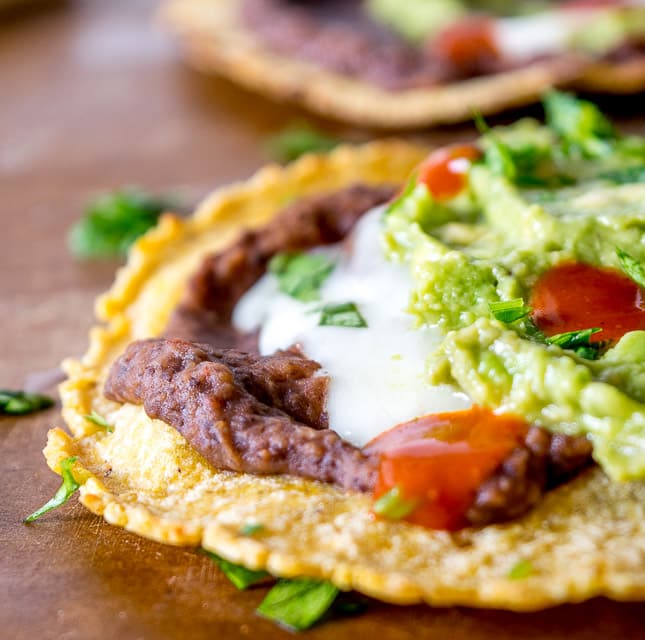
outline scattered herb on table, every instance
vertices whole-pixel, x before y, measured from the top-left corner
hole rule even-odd
[[[319,292],[321,287],[335,267],[335,262],[323,254],[291,253],[277,253],[269,262],[268,269],[277,279],[280,290],[290,296],[303,302],[307,302],[319,299]]]
[[[0,415],[11,415],[15,416],[28,414],[34,412],[50,408],[54,405],[54,400],[50,397],[45,395],[21,391],[5,390],[0,390]]]
[[[24,523],[32,522],[48,512],[65,504],[77,489],[81,486],[75,479],[71,470],[73,465],[78,458],[74,456],[63,459],[60,464],[62,479],[62,484],[53,497],[41,507],[33,513],[25,518]]]
[[[338,145],[341,141],[317,130],[309,124],[295,124],[288,127],[278,134],[271,137],[267,142],[268,151],[272,157],[281,162],[290,162],[307,153],[323,153],[331,150]]]
[[[319,326],[333,326],[349,328],[363,328],[367,327],[367,323],[354,302],[347,302],[345,303],[333,303],[327,304],[322,308],[319,322]]]
[[[252,570],[240,565],[232,563],[209,551],[204,550],[205,554],[214,562],[237,589],[244,590],[251,586],[259,583],[270,577],[270,574],[262,570]]]
[[[339,589],[329,582],[302,578],[289,580],[280,580],[270,591],[257,609],[258,614],[294,631],[301,631],[309,628],[321,619],[331,607],[339,593]]]
[[[149,195],[140,190],[129,188],[102,195],[89,204],[83,217],[70,229],[68,242],[71,252],[78,258],[112,258],[124,256],[134,241],[156,224],[159,217],[163,212],[173,208],[175,204],[166,198]]]

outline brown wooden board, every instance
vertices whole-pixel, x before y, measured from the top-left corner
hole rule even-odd
[[[84,352],[94,297],[109,286],[117,263],[77,263],[67,253],[64,235],[88,198],[99,191],[131,183],[156,191],[178,191],[193,202],[215,186],[246,177],[267,159],[262,144],[264,138],[301,114],[182,69],[170,38],[149,23],[155,2],[140,0],[67,2],[0,19],[0,319],[0,387],[20,387],[35,374],[55,368],[63,357]],[[20,520],[51,496],[60,482],[46,467],[41,452],[48,427],[62,424],[56,408],[35,416],[0,421],[0,639],[80,639],[279,638],[291,635],[253,614],[265,590],[236,591],[207,559],[190,550],[161,546],[105,524],[74,502],[27,527]],[[423,607],[397,607],[374,603],[360,617],[333,621],[306,633],[306,638],[329,639],[341,638],[488,640],[561,638],[573,640],[645,638],[645,605],[598,601],[531,614]],[[427,140],[435,144],[474,135],[471,127],[435,131]],[[645,119],[631,117],[629,129],[645,129]],[[338,133],[363,140],[366,133],[342,130]],[[630,97],[629,112],[640,112]]]

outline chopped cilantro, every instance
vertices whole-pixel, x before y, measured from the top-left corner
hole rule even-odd
[[[639,261],[631,255],[620,248],[616,247],[616,253],[619,259],[623,272],[637,284],[641,287],[645,288],[645,266]]]
[[[617,138],[616,132],[612,124],[593,103],[579,99],[568,93],[557,91],[551,91],[542,98],[546,116],[547,125],[561,137],[572,148],[579,149],[586,155],[590,157],[602,156],[611,151],[612,144]]]
[[[321,311],[321,316],[319,322],[319,326],[334,326],[350,328],[363,328],[367,327],[367,323],[357,307],[353,302],[335,304],[331,303],[324,306]]]
[[[278,253],[269,262],[268,269],[277,279],[280,290],[292,297],[303,302],[313,301],[319,299],[319,292],[322,285],[335,267],[335,262],[325,255],[302,253]]]
[[[291,630],[298,631],[310,628],[324,616],[332,605],[339,592],[338,588],[329,582],[303,578],[288,580],[280,580],[269,592],[258,608],[257,613]]]
[[[135,189],[124,189],[111,193],[104,194],[89,204],[83,217],[70,230],[68,241],[71,252],[78,258],[112,258],[124,255],[135,240],[155,225],[161,213],[173,207],[173,203],[166,199],[150,195]]]
[[[582,358],[593,360],[598,358],[601,350],[607,345],[603,342],[598,342],[592,343],[590,340],[593,335],[603,330],[600,328],[591,328],[582,330],[567,332],[551,336],[545,339],[548,344],[556,345],[564,349],[573,351]]]
[[[530,576],[534,572],[534,568],[532,564],[529,560],[525,559],[521,559],[507,572],[507,577],[512,580],[524,579]]]
[[[45,409],[49,408],[54,405],[54,400],[47,396],[39,394],[20,391],[0,390],[0,415],[23,415]]]
[[[264,570],[252,570],[240,565],[232,563],[209,551],[204,550],[205,554],[214,562],[237,589],[244,590],[251,586],[263,581],[271,575]]]
[[[62,478],[62,484],[53,497],[41,507],[23,520],[26,523],[32,522],[48,512],[66,503],[75,491],[79,489],[80,485],[74,478],[71,468],[78,458],[74,456],[65,459],[60,462],[60,466]]]
[[[374,502],[373,511],[378,515],[391,520],[398,520],[402,519],[414,511],[419,501],[413,499],[404,499],[402,493],[400,486],[395,486],[386,493],[382,495]]]
[[[489,303],[489,308],[494,317],[498,320],[505,323],[512,323],[525,317],[531,312],[530,308],[525,306],[522,298],[517,298],[507,301],[498,301]]]
[[[98,426],[103,428],[109,432],[114,432],[114,427],[106,421],[107,420],[93,410],[92,413],[87,415],[83,415],[84,419]]]
[[[330,151],[339,144],[340,140],[327,135],[306,124],[294,124],[268,140],[267,147],[272,157],[281,162],[290,162],[307,153],[322,153]]]
[[[485,163],[492,172],[513,181],[517,178],[518,172],[510,148],[495,136],[481,114],[475,112],[474,117],[475,123],[480,133],[485,137],[486,141],[484,152],[484,159]]]
[[[255,535],[264,531],[265,529],[264,525],[257,523],[247,523],[241,527],[239,531],[240,535],[247,536],[251,537]]]
[[[627,167],[601,173],[598,177],[599,179],[606,180],[618,185],[645,182],[645,165],[639,165],[637,166]]]

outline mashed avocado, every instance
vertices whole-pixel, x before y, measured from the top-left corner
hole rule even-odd
[[[441,347],[429,360],[431,381],[451,383],[465,391],[478,404],[513,413],[559,433],[587,434],[594,444],[594,456],[613,480],[645,479],[645,331],[630,331],[619,341],[589,356],[549,343],[527,316],[505,324],[491,312],[491,303],[518,299],[527,300],[539,276],[559,263],[575,262],[621,269],[617,246],[645,264],[645,139],[622,137],[593,105],[556,92],[546,98],[547,126],[525,120],[513,126],[485,131],[479,143],[485,157],[469,169],[468,188],[447,203],[434,200],[424,184],[412,184],[385,214],[383,244],[388,258],[409,264],[414,282],[409,309],[421,325],[439,326],[446,334]]]

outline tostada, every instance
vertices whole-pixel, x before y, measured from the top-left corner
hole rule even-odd
[[[645,591],[645,138],[622,136],[592,104],[559,92],[545,97],[546,125],[530,119],[490,131],[482,121],[479,140],[431,151],[399,141],[341,147],[327,155],[306,156],[288,167],[267,166],[249,181],[214,192],[187,221],[168,215],[134,246],[112,289],[97,301],[98,321],[83,359],[65,362],[68,379],[62,386],[63,416],[73,435],[53,428],[45,452],[49,466],[80,486],[80,502],[112,524],[165,543],[201,546],[229,561],[279,576],[318,578],[392,602],[531,610],[603,595],[619,600],[642,599]]]
[[[162,11],[163,20],[181,35],[188,60],[200,69],[216,72],[244,86],[274,98],[295,101],[320,114],[370,127],[408,128],[469,119],[475,109],[485,114],[534,101],[547,87],[572,81],[588,89],[615,92],[634,92],[645,88],[645,7],[642,0],[616,0],[555,2],[530,0],[509,3],[490,0],[316,0],[168,0]]]

